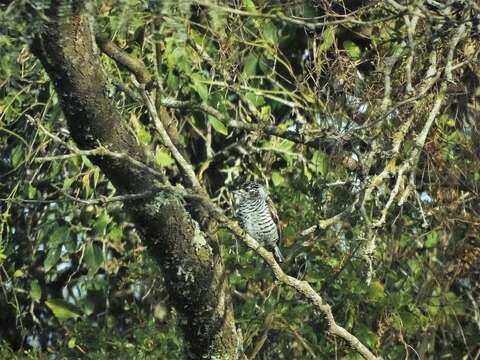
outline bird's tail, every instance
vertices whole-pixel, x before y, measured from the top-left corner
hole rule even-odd
[[[278,245],[274,245],[273,248],[273,253],[275,258],[278,263],[283,263],[285,260],[282,254]]]

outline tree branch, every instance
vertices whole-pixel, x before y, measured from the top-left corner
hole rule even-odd
[[[180,152],[173,143],[164,126],[162,122],[159,117],[153,101],[146,92],[145,88],[141,88],[141,94],[144,101],[147,106],[150,116],[152,119],[156,129],[160,136],[164,145],[168,148],[184,173],[187,177],[191,185],[195,191],[200,192],[204,192],[196,176],[192,165],[184,158]]]
[[[238,224],[227,217],[223,214],[223,210],[218,207],[208,198],[202,198],[202,203],[217,220],[228,228],[231,232],[245,243],[249,248],[253,250],[262,257],[271,269],[276,279],[282,283],[294,289],[305,298],[318,310],[326,317],[328,324],[328,331],[332,334],[340,337],[347,341],[351,346],[365,358],[369,360],[376,360],[381,359],[373,354],[358,338],[336,323],[330,305],[324,302],[323,298],[313,289],[309,283],[285,274],[279,265],[275,260],[271,252],[262,247],[257,241],[240,228]]]
[[[106,54],[113,59],[118,63],[124,66],[131,72],[134,74],[138,82],[147,86],[151,86],[154,79],[142,61],[127,53],[120,49],[116,44],[109,40],[108,36],[104,34],[96,34],[96,41],[100,49]]]

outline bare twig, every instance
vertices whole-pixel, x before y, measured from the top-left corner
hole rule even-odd
[[[62,191],[63,195],[64,195],[69,199],[84,205],[103,205],[108,203],[117,202],[122,202],[142,199],[149,198],[160,190],[150,190],[152,191],[141,192],[143,193],[129,194],[122,195],[93,199],[81,199],[77,197],[71,195],[64,191]]]
[[[164,181],[166,180],[164,174],[138,160],[135,159],[127,154],[119,153],[110,151],[106,147],[100,146],[98,148],[87,150],[81,150],[74,146],[62,140],[61,138],[47,130],[40,122],[27,114],[25,115],[33,122],[49,137],[56,142],[61,144],[73,153],[44,157],[38,157],[34,159],[34,162],[44,162],[68,159],[77,156],[107,156],[118,159],[124,159],[136,167],[146,171],[151,174]]]
[[[458,27],[456,32],[455,33],[455,34],[451,40],[448,54],[447,58],[447,62],[445,68],[445,76],[447,80],[447,81],[452,82],[452,67],[455,50],[459,42],[466,34],[467,26],[468,28],[472,25],[469,23],[463,23]]]
[[[352,208],[351,206],[351,208],[346,210],[339,213],[334,216],[327,219],[323,219],[318,222],[318,224],[312,226],[306,229],[301,232],[301,236],[306,236],[314,232],[315,230],[320,229],[324,229],[331,225],[336,223],[343,219],[347,214],[351,212]]]
[[[313,359],[317,359],[318,357],[311,347],[307,342],[298,332],[290,323],[285,323],[285,324],[291,332],[295,338],[307,351],[312,357]]]
[[[162,122],[159,117],[158,113],[155,107],[154,102],[147,93],[143,85],[140,89],[142,97],[146,105],[147,105],[148,111],[156,129],[161,137],[163,143],[169,150],[172,154],[173,157],[189,180],[191,186],[197,191],[203,193],[202,188],[195,174],[193,167],[188,162],[182,155],[173,143],[168,134]]]
[[[382,110],[385,112],[391,103],[391,97],[390,99],[391,91],[391,74],[394,67],[397,62],[403,53],[404,49],[406,46],[406,42],[402,41],[395,49],[393,54],[385,60],[384,79],[384,95],[382,103]]]
[[[379,220],[372,225],[375,227],[381,227],[385,222],[388,211],[399,192],[400,186],[404,180],[404,174],[408,171],[415,172],[420,155],[431,127],[439,112],[440,108],[445,96],[446,88],[446,83],[443,83],[439,93],[436,98],[434,104],[425,124],[422,130],[415,140],[415,147],[407,161],[404,162],[397,172],[397,179],[395,185],[390,194],[389,199],[382,211],[382,214]]]
[[[368,21],[364,21],[357,19],[352,16],[347,16],[341,19],[335,20],[328,20],[320,22],[306,21],[300,18],[287,16],[280,13],[272,14],[242,10],[234,8],[218,5],[212,2],[204,1],[197,1],[194,3],[204,6],[218,9],[227,13],[244,16],[269,19],[307,28],[312,30],[330,25],[349,24],[370,24],[387,21],[395,17],[393,15],[383,18]]]
[[[406,92],[411,95],[414,91],[412,84],[412,67],[414,55],[415,47],[414,33],[418,22],[419,17],[415,14],[410,20],[410,16],[406,15],[405,20],[407,26],[407,30],[409,49],[409,56],[408,56],[405,68],[406,70],[406,82],[407,80],[406,88]]]
[[[271,327],[271,325],[273,318],[273,314],[268,314],[265,319],[263,324],[264,328],[264,329],[261,336],[260,337],[256,342],[251,354],[250,353],[249,360],[254,360],[262,348],[266,340],[267,340],[269,331]]]

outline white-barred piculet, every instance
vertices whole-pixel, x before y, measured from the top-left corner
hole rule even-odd
[[[279,245],[281,238],[281,230],[278,216],[273,203],[268,194],[262,186],[254,182],[250,181],[244,184],[240,189],[233,192],[236,204],[236,213],[241,227],[251,236],[270,251],[272,251],[276,260],[280,263],[284,262],[284,258],[280,250]]]

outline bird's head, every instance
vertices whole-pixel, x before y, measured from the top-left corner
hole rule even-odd
[[[258,199],[260,198],[265,199],[267,196],[267,194],[262,186],[252,181],[250,181],[243,184],[240,189],[234,191],[233,193],[237,201],[241,201]]]

